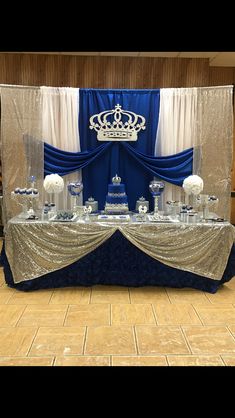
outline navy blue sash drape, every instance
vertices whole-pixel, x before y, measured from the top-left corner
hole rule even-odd
[[[44,175],[55,173],[63,176],[72,172],[75,172],[88,166],[92,167],[99,159],[102,163],[103,156],[108,149],[111,150],[111,157],[114,150],[116,154],[122,150],[134,161],[137,167],[141,167],[145,172],[162,179],[170,183],[181,186],[184,179],[185,178],[192,173],[193,148],[191,148],[173,156],[161,157],[148,156],[136,150],[126,142],[108,142],[101,145],[94,150],[74,153],[60,150],[44,142]],[[134,209],[133,205],[135,205],[139,192],[134,198],[133,202],[130,201],[129,194],[128,196],[130,208]],[[106,184],[105,195],[107,192],[107,186]]]

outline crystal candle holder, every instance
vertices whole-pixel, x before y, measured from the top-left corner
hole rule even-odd
[[[76,207],[79,206],[79,201],[78,199],[83,189],[83,183],[80,181],[76,181],[78,182],[69,182],[67,186],[68,191],[70,195],[74,198],[74,202],[73,209],[75,210]]]
[[[196,206],[201,207],[202,211],[202,220],[203,222],[207,220],[210,216],[209,208],[215,206],[213,207],[217,206],[218,202],[218,198],[215,196],[211,196],[207,194],[201,194],[197,196],[196,202]]]
[[[149,190],[152,195],[154,198],[154,212],[152,213],[156,219],[159,218],[161,218],[161,215],[159,215],[158,200],[165,187],[165,186],[164,182],[155,180],[154,180],[150,182],[149,186]]]

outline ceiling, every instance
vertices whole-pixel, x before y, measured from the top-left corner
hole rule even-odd
[[[83,55],[98,56],[114,56],[147,57],[164,57],[195,58],[208,58],[210,66],[227,66],[235,67],[235,52],[158,52],[154,51],[150,52],[147,51],[141,52],[134,51],[130,52],[112,51],[100,52],[84,51],[68,52],[70,51],[64,52],[22,52],[17,53],[34,54],[44,54],[67,55],[78,55],[85,56]]]

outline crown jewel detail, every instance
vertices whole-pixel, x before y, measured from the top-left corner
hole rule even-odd
[[[115,177],[112,178],[113,185],[114,184],[120,184],[121,183],[121,179],[116,173]]]
[[[117,104],[114,109],[101,112],[90,117],[90,124],[89,128],[94,129],[98,134],[97,139],[101,141],[111,141],[109,140],[121,141],[125,140],[130,141],[137,141],[137,132],[146,129],[145,124],[145,119],[144,117],[133,112],[124,110],[121,105]]]

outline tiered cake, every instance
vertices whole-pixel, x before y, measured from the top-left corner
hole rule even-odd
[[[105,210],[105,212],[110,213],[114,212],[117,213],[121,213],[129,211],[128,205],[128,201],[127,196],[125,190],[125,185],[121,183],[121,178],[117,176],[117,173],[116,176],[112,178],[112,184],[108,184],[108,193],[106,197]]]

